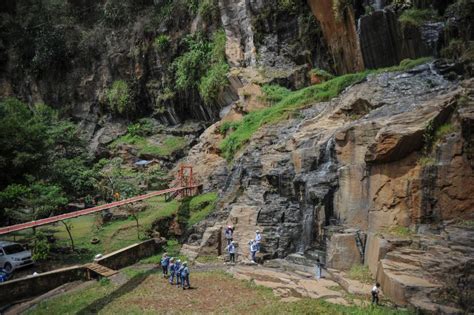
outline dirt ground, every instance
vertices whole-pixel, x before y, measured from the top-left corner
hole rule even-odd
[[[133,305],[131,312],[146,313],[174,313],[178,312],[191,313],[210,313],[219,310],[219,313],[234,313],[247,314],[254,313],[256,308],[266,299],[265,303],[270,303],[273,298],[272,294],[264,294],[258,292],[247,283],[242,281],[237,281],[226,275],[221,272],[198,272],[191,275],[191,289],[184,290],[174,285],[170,285],[166,279],[163,279],[159,273],[155,272],[146,276],[139,286],[117,298],[107,301],[109,303],[102,308],[92,310],[107,314],[117,313]]]

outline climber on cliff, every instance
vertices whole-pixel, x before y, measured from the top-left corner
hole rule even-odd
[[[227,241],[227,245],[230,245],[231,241],[232,243],[233,237],[233,230],[232,226],[229,225],[225,230],[224,234]]]
[[[377,282],[374,286],[371,291],[372,297],[372,304],[380,305],[379,304],[379,293],[380,283]]]
[[[249,243],[251,255],[251,258],[254,263],[256,263],[256,259],[257,247],[255,240],[251,240]]]
[[[168,268],[170,259],[167,254],[168,253],[164,253],[161,259],[160,263],[162,268],[163,276],[165,278],[167,278],[168,274]]]
[[[235,254],[236,250],[235,243],[236,242],[232,241],[231,242],[226,248],[229,254],[229,262],[231,263],[235,263]]]
[[[189,275],[189,269],[186,262],[185,261],[180,269],[180,274],[181,282],[183,290],[185,290],[186,285],[188,289],[190,288]]]
[[[175,259],[173,256],[170,260],[169,268],[168,268],[170,276],[169,277],[169,283],[172,284],[174,283],[175,271]]]
[[[176,285],[179,287],[181,280],[180,274],[181,268],[181,260],[178,259],[175,263],[174,267],[176,279]]]
[[[256,243],[257,251],[260,251],[260,245],[262,238],[262,237],[259,230],[256,230],[255,243]]]

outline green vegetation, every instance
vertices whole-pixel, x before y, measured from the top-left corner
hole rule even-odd
[[[368,266],[357,264],[358,265],[353,265],[347,274],[349,278],[360,281],[361,282],[369,284],[373,283],[373,280],[369,269]]]
[[[175,259],[179,259],[183,262],[188,260],[187,256],[181,255],[180,256],[180,252],[181,246],[177,240],[171,239],[170,239],[164,247],[164,249],[157,254],[153,256],[140,260],[141,265],[142,264],[160,264],[161,259],[164,253],[167,253],[169,257],[174,257]]]
[[[154,141],[151,139],[147,139],[140,135],[147,134],[147,132],[143,132],[143,127],[139,127],[139,130],[136,130],[136,123],[129,128],[129,132],[125,135],[115,140],[110,146],[112,148],[116,148],[121,145],[132,145],[137,148],[139,156],[145,156],[164,157],[172,155],[173,153],[182,149],[186,146],[186,139],[183,137],[167,135]]]
[[[325,70],[317,68],[310,70],[310,75],[312,75],[316,76],[323,81],[326,81],[331,79],[335,76]]]
[[[214,32],[212,41],[207,40],[203,34],[198,34],[187,36],[184,40],[188,48],[187,52],[174,60],[173,67],[175,70],[177,88],[183,90],[197,88],[200,94],[205,103],[209,104],[216,100],[218,94],[224,87],[228,85],[227,74],[229,67],[226,62],[225,57],[225,45],[226,37],[223,30]]]
[[[432,9],[422,9],[412,8],[404,11],[400,16],[398,20],[404,26],[408,26],[408,25],[417,27],[428,21],[437,20],[437,12]]]
[[[451,123],[447,123],[442,125],[438,128],[437,129],[435,135],[435,141],[438,141],[444,138],[448,135],[451,134],[456,131],[456,130],[455,126]]]
[[[210,193],[202,194],[197,196],[188,198],[182,201],[182,203],[178,212],[178,219],[180,223],[189,227],[201,221],[207,217],[215,208],[216,202],[218,197],[217,193]]]
[[[426,156],[422,156],[418,161],[420,165],[425,167],[427,166],[431,166],[435,164],[436,162],[436,160],[432,157]]]
[[[219,132],[224,135],[228,133],[227,132],[235,129],[239,124],[239,122],[228,121],[224,121],[218,128]]]
[[[153,45],[158,52],[162,52],[166,51],[167,48],[168,50],[170,43],[170,38],[168,35],[164,34],[161,34],[155,38],[153,44]]]
[[[210,23],[219,19],[220,18],[220,14],[219,10],[218,1],[214,0],[200,0],[199,6],[198,8],[198,12],[202,19],[207,22]]]
[[[407,59],[402,61],[399,66],[376,70],[371,70],[359,73],[343,75],[322,83],[298,90],[289,92],[283,88],[269,87],[263,87],[267,96],[276,100],[281,99],[274,106],[247,114],[242,121],[233,123],[234,132],[227,136],[221,144],[221,149],[224,156],[229,162],[238,150],[242,148],[259,128],[265,125],[275,123],[280,121],[286,119],[299,110],[312,103],[330,100],[338,95],[349,86],[363,80],[370,74],[375,74],[385,72],[402,71],[407,70],[421,64],[428,62],[431,58],[422,58],[415,60],[411,60]]]
[[[130,91],[127,82],[120,80],[116,80],[112,85],[106,92],[107,103],[111,110],[115,113],[119,114],[124,115],[133,111],[133,103],[131,102]]]
[[[411,228],[400,226],[395,226],[390,228],[389,228],[387,232],[392,235],[400,237],[411,237],[413,236],[413,232],[409,229]]]
[[[91,170],[92,162],[86,151],[86,146],[77,127],[69,121],[59,119],[58,112],[43,104],[36,104],[30,109],[26,104],[12,98],[0,101],[0,171],[2,178],[0,185],[0,223],[13,223],[42,218],[61,213],[59,209],[75,198],[84,197],[95,193],[94,178]]]
[[[284,87],[277,85],[265,85],[263,86],[262,87],[262,92],[264,93],[264,97],[263,101],[270,103],[272,105],[277,103],[281,101],[291,93],[292,92],[288,89]]]

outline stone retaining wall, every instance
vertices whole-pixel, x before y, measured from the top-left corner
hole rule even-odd
[[[86,279],[86,268],[83,266],[75,266],[71,267],[65,268],[39,274],[35,276],[31,276],[24,278],[5,282],[0,284],[0,306],[4,306],[16,301],[36,296],[42,294],[66,283],[78,280]]]

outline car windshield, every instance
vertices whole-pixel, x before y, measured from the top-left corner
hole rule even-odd
[[[25,251],[25,250],[21,245],[17,244],[12,244],[14,245],[10,245],[3,247],[5,254],[8,255],[19,253]]]

